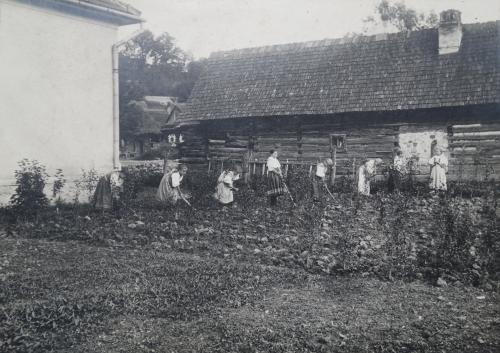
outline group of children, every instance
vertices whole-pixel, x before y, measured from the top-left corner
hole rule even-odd
[[[448,171],[448,159],[443,153],[443,149],[436,146],[435,153],[430,159],[428,163],[430,167],[430,181],[429,186],[432,191],[447,191],[447,180],[446,175]],[[402,180],[408,176],[408,160],[404,157],[401,148],[396,148],[394,152],[394,158],[392,164],[389,169],[389,177],[388,181],[389,191],[397,191],[401,188]],[[357,188],[359,193],[363,195],[370,195],[370,181],[376,176],[376,169],[383,161],[379,158],[375,159],[368,159],[358,168],[358,179]]]
[[[189,195],[181,190],[181,184],[188,171],[187,165],[181,164],[180,166],[165,173],[161,181],[156,194],[156,199],[163,203],[174,205],[181,200],[189,205]],[[271,150],[267,162],[267,195],[269,199],[270,206],[276,206],[278,197],[290,192],[285,182],[277,150]],[[234,182],[240,179],[241,169],[237,166],[222,171],[217,180],[214,197],[221,205],[231,205],[234,201],[234,192],[239,190],[234,186]],[[99,181],[94,197],[94,207],[102,209],[110,208],[113,201],[114,191],[119,192],[122,187],[118,173],[115,172],[107,175]],[[435,155],[428,161],[431,169],[430,178],[430,189],[435,190],[447,190],[446,175],[448,168],[448,161],[441,148],[436,148]],[[379,158],[374,159],[366,159],[358,169],[357,178],[357,190],[359,194],[370,196],[370,183],[377,173],[377,168],[383,161]],[[313,200],[318,202],[324,189],[329,192],[326,182],[326,177],[333,165],[332,159],[326,158],[316,164],[314,175],[312,179]],[[397,190],[401,187],[401,182],[407,173],[407,162],[399,148],[395,150],[393,162],[389,174],[389,189]]]

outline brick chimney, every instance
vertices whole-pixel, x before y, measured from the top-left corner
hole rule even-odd
[[[460,46],[462,38],[462,33],[461,12],[457,10],[452,9],[440,12],[439,33],[439,55],[446,54],[455,53],[459,51]]]

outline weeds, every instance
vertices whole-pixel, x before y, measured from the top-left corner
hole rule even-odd
[[[37,214],[41,210],[47,207],[50,202],[44,192],[45,187],[48,177],[45,166],[34,160],[24,159],[18,163],[20,168],[15,171],[16,187],[15,192],[11,197],[10,202],[15,211],[20,214],[31,215]]]
[[[66,180],[63,173],[62,169],[57,169],[56,173],[54,176],[54,181],[52,187],[52,196],[55,201],[58,206],[62,203],[61,198],[61,193],[63,189],[66,184]]]

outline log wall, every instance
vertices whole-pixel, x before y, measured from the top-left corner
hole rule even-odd
[[[450,172],[456,179],[469,179],[478,180],[494,178],[498,180],[500,176],[500,123],[486,123],[461,124],[455,124],[450,126],[449,149],[451,157],[450,160]]]
[[[412,114],[365,114],[353,117],[352,115],[313,117],[263,118],[206,121],[183,131],[186,141],[180,148],[181,161],[188,163],[201,163],[210,164],[210,168],[221,168],[223,163],[240,162],[246,157],[251,172],[261,173],[271,149],[278,149],[280,161],[284,164],[298,164],[313,165],[323,158],[334,158],[337,166],[336,171],[337,175],[352,175],[365,158],[382,158],[387,165],[392,161],[394,148],[404,134],[417,137],[413,143],[405,141],[404,152],[418,156],[417,173],[423,177],[427,177],[429,170],[427,162],[430,155],[432,139],[437,139],[442,147],[446,148],[450,163],[449,172],[449,179],[480,180],[487,178],[500,178],[500,119],[489,110],[477,112],[467,112],[446,110]],[[345,144],[337,149],[335,142],[339,137]]]

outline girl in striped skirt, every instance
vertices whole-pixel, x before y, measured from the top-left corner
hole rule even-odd
[[[268,175],[267,181],[268,183],[268,189],[267,193],[266,193],[270,200],[270,205],[274,207],[277,203],[277,197],[283,195],[285,191],[283,183],[283,177],[280,163],[277,158],[279,153],[275,150],[271,150],[270,155],[267,161]]]

